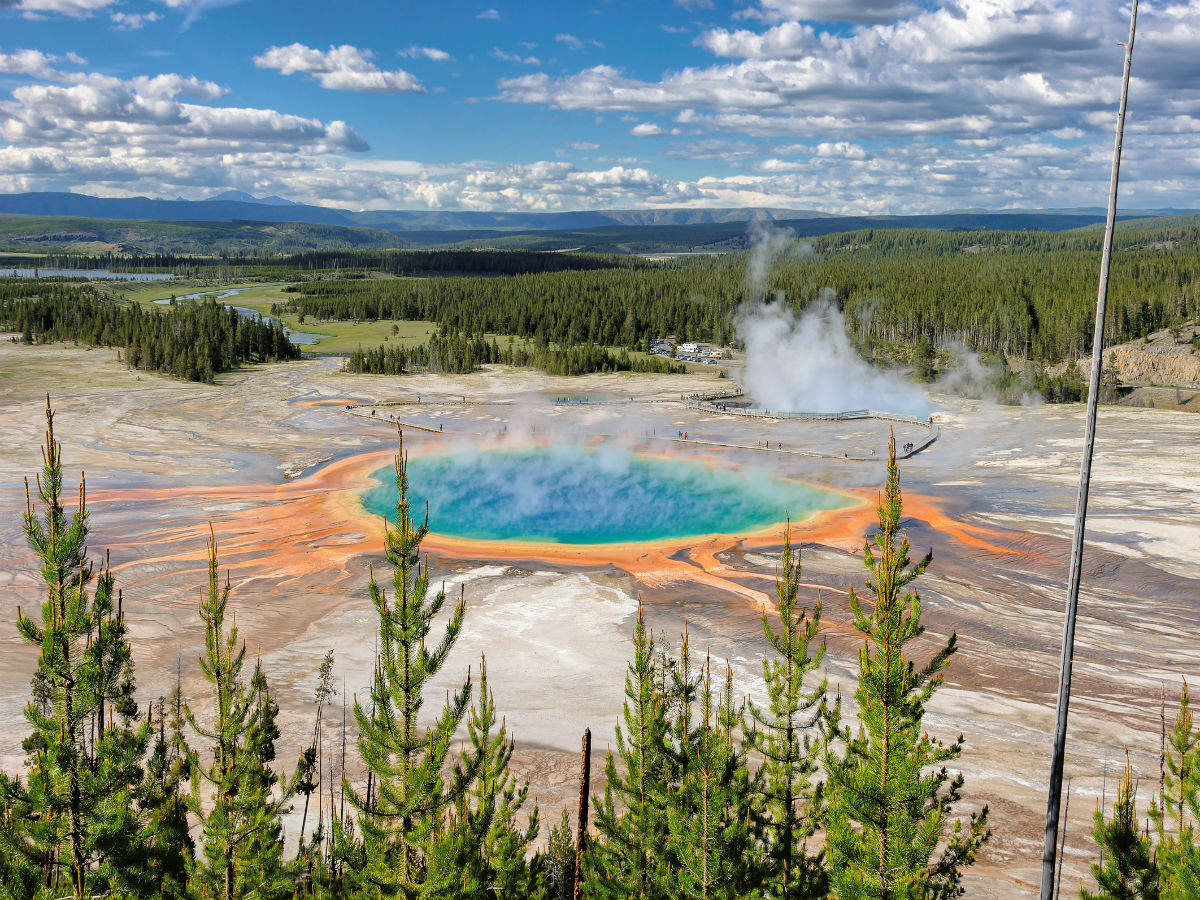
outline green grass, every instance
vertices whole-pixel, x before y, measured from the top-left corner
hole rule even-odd
[[[315,344],[304,345],[304,349],[321,353],[346,354],[358,348],[368,349],[383,345],[398,345],[408,347],[424,344],[436,330],[436,324],[428,321],[386,320],[357,322],[344,320],[307,320],[302,325],[296,315],[288,313],[279,316],[287,327],[297,332],[326,335]],[[283,305],[293,296],[284,290],[287,284],[238,283],[216,284],[195,279],[180,279],[169,282],[145,283],[141,282],[103,283],[117,294],[135,302],[153,306],[158,300],[204,291],[241,290],[238,295],[225,301],[270,315],[274,304]],[[505,347],[510,339],[508,335],[488,333],[485,337]],[[716,372],[716,367],[685,364],[689,372]],[[531,341],[517,337],[514,342],[517,347],[527,347]],[[632,358],[649,358],[648,354],[637,351],[629,351]],[[615,354],[622,348],[610,347]]]
[[[327,353],[348,353],[361,346],[365,348],[392,343],[408,346],[424,343],[435,330],[434,323],[422,321],[365,321],[356,323],[351,321],[307,321],[302,325],[295,314],[284,314],[279,316],[286,326],[296,332],[327,335],[312,345],[305,345],[305,349]],[[236,283],[218,285],[192,280],[177,280],[172,282],[146,283],[123,283],[117,286],[117,292],[128,300],[152,306],[159,300],[204,291],[239,289],[240,293],[224,302],[253,309],[264,314],[271,314],[273,304],[285,304],[292,296],[284,291],[286,284]]]

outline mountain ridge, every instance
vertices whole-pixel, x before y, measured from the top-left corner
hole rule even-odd
[[[1000,210],[964,209],[932,214],[905,216],[865,216],[833,214],[815,210],[766,207],[693,208],[628,208],[550,212],[503,212],[460,210],[351,210],[305,204],[276,196],[259,198],[242,191],[226,190],[201,200],[136,197],[124,198],[98,197],[72,192],[35,192],[0,194],[0,214],[40,216],[64,216],[123,221],[304,223],[382,229],[402,235],[407,233],[483,229],[501,231],[567,231],[625,227],[711,226],[761,221],[847,223],[868,221],[934,220],[942,217],[986,219],[997,223],[1044,218],[1059,222],[1078,216],[1079,226],[1104,215],[1103,210],[1089,208]],[[1188,210],[1130,210],[1122,210],[1121,217],[1175,215],[1193,212]]]

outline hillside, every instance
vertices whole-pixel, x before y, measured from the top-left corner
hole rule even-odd
[[[281,254],[323,249],[385,249],[404,244],[393,233],[378,229],[298,222],[178,222],[123,220],[58,216],[0,215],[0,249],[11,251],[61,251],[141,253],[228,254]]]

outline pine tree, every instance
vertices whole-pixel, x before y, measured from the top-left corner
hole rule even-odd
[[[601,839],[589,845],[588,897],[599,898],[635,898],[653,900],[670,896],[667,848],[668,831],[666,817],[668,781],[671,765],[667,743],[668,724],[665,713],[665,702],[659,686],[660,666],[655,664],[655,641],[647,634],[640,604],[634,634],[634,656],[627,669],[623,715],[625,727],[615,726],[615,742],[621,767],[611,752],[606,757],[604,798],[594,798],[595,826]]]
[[[1200,895],[1200,836],[1197,832],[1197,823],[1200,819],[1200,737],[1195,730],[1188,687],[1184,682],[1178,712],[1168,737],[1163,778],[1163,794],[1151,807],[1149,815],[1155,826],[1157,845],[1155,853],[1160,872],[1161,893],[1164,900],[1189,900]]]
[[[736,734],[743,712],[735,705],[731,670],[727,668],[724,688],[714,710],[711,665],[704,666],[698,739],[687,748],[689,759],[682,780],[669,797],[668,820],[672,861],[678,869],[673,896],[690,900],[733,900],[760,897],[756,883],[759,873],[752,822],[753,793],[748,768]]]
[[[664,703],[664,712],[669,721],[667,769],[663,778],[667,784],[678,785],[687,777],[688,769],[698,750],[705,723],[696,721],[696,706],[706,683],[707,671],[693,665],[690,649],[690,636],[685,622],[678,659],[672,659],[665,647],[659,649],[657,666],[660,680],[657,690]]]
[[[468,831],[473,841],[473,858],[468,866],[481,872],[479,897],[503,896],[518,899],[533,896],[540,875],[541,861],[536,857],[529,859],[529,852],[540,830],[538,809],[535,803],[523,828],[518,819],[528,798],[528,780],[520,781],[508,771],[515,744],[502,720],[498,722],[494,699],[487,682],[486,660],[481,658],[478,695],[467,724],[471,747],[466,769],[476,772],[474,784],[468,795],[469,807]]]
[[[828,806],[827,827],[828,872],[836,898],[939,898],[960,896],[962,870],[971,863],[989,836],[986,808],[964,820],[950,818],[961,796],[962,774],[950,775],[945,765],[960,756],[963,737],[946,746],[923,731],[925,710],[957,645],[954,636],[920,668],[905,655],[906,645],[924,634],[918,592],[905,589],[928,568],[931,553],[914,565],[910,561],[908,539],[900,534],[902,503],[894,440],[890,441],[886,485],[877,509],[879,526],[873,542],[864,545],[864,564],[871,575],[866,584],[876,601],[868,614],[854,590],[848,595],[855,628],[866,639],[859,656],[859,679],[855,694],[860,723],[854,732],[832,720],[830,727],[842,745],[840,756],[831,748],[825,755]]]
[[[528,796],[528,782],[520,782],[509,773],[509,765],[515,745],[504,723],[498,720],[493,697],[488,687],[486,661],[481,658],[478,692],[467,722],[469,745],[458,767],[463,778],[469,772],[476,773],[471,788],[457,803],[443,830],[443,838],[430,854],[424,894],[456,900],[483,899],[499,896],[516,900],[533,897],[538,891],[542,865],[540,857],[527,858],[539,831],[538,810],[534,807],[524,828],[517,820]]]
[[[544,878],[546,900],[572,900],[576,862],[576,846],[568,812],[564,808],[559,823],[551,828],[545,857]]]
[[[372,777],[374,797],[366,797],[346,784],[346,793],[358,814],[358,825],[362,835],[366,866],[356,875],[371,894],[419,896],[425,878],[426,856],[435,841],[441,839],[445,818],[472,783],[475,772],[458,767],[448,781],[444,776],[451,740],[467,711],[472,685],[469,674],[454,695],[449,695],[431,726],[421,726],[422,692],[442,668],[462,627],[464,604],[460,596],[439,641],[431,648],[427,641],[447,598],[443,590],[430,597],[428,571],[419,558],[419,548],[429,524],[414,526],[407,500],[406,462],[402,442],[395,464],[398,492],[395,528],[385,525],[385,558],[393,569],[393,590],[390,602],[371,571],[368,589],[379,616],[379,652],[371,693],[372,706],[369,711],[356,701],[352,710],[360,732],[358,746],[364,763]]]
[[[300,772],[285,783],[273,769],[280,732],[277,723],[279,710],[260,660],[255,665],[249,688],[253,701],[251,724],[245,748],[248,759],[238,791],[242,816],[240,832],[246,836],[239,852],[241,878],[257,900],[287,897],[293,895],[299,864],[285,862],[283,858],[284,842],[282,816],[288,813]]]
[[[40,885],[39,870],[26,851],[29,845],[27,830],[31,824],[6,805],[0,807],[0,900],[25,900],[34,896]],[[8,775],[0,771],[0,796],[8,797],[12,791],[21,789],[19,785],[11,783]]]
[[[226,629],[225,616],[231,592],[230,583],[220,584],[216,542],[210,535],[208,546],[208,586],[199,608],[205,627],[205,653],[200,659],[202,674],[212,687],[212,726],[203,726],[190,705],[185,706],[185,717],[193,732],[211,744],[211,760],[204,766],[196,749],[189,751],[193,776],[188,808],[202,826],[200,850],[191,874],[192,888],[202,896],[234,900],[252,895],[256,898],[280,897],[291,893],[290,874],[282,864],[282,828],[280,819],[292,794],[291,787],[276,791],[278,779],[271,768],[278,732],[275,720],[278,711],[260,665],[256,665],[249,688],[241,678],[246,646],[240,644],[236,624]],[[201,788],[206,782],[212,793],[206,805]]]
[[[6,811],[0,842],[15,857],[6,865],[14,870],[13,885],[19,885],[30,865],[40,871],[40,880],[55,892],[66,891],[77,899],[103,891],[136,892],[147,862],[135,800],[142,777],[141,764],[150,735],[148,723],[139,723],[132,663],[120,599],[107,559],[98,577],[86,556],[89,516],[82,478],[75,512],[69,516],[62,505],[63,479],[61,448],[52,430],[54,415],[47,395],[43,465],[36,492],[42,508],[40,517],[26,482],[25,536],[40,562],[46,593],[39,622],[18,610],[17,629],[24,641],[42,649],[32,683],[33,698],[24,711],[32,731],[22,744],[27,756],[28,777],[0,779],[0,807]]]
[[[1094,893],[1082,888],[1080,894],[1082,900],[1156,900],[1160,897],[1158,869],[1150,839],[1141,832],[1137,818],[1135,789],[1131,766],[1127,759],[1122,779],[1119,785],[1111,819],[1106,819],[1104,811],[1098,808],[1094,814],[1093,838],[1103,849],[1102,864],[1092,864],[1092,874],[1098,885],[1098,891]]]
[[[148,848],[149,862],[146,895],[168,900],[182,900],[187,897],[187,874],[194,861],[194,843],[189,830],[186,788],[191,778],[189,749],[183,734],[184,713],[181,692],[178,686],[169,699],[158,703],[157,731],[147,764],[139,801],[145,817],[144,840]]]
[[[767,616],[762,617],[763,633],[775,655],[763,659],[763,677],[769,701],[765,709],[749,703],[747,744],[764,758],[756,781],[761,792],[759,808],[764,834],[764,896],[785,899],[821,897],[829,890],[823,851],[809,852],[807,842],[821,825],[824,802],[823,787],[816,779],[819,744],[814,735],[825,708],[826,682],[824,678],[810,688],[806,682],[822,663],[825,645],[814,647],[820,627],[821,606],[818,600],[811,616],[797,604],[801,571],[799,553],[792,550],[790,531],[786,536],[776,585],[779,625],[776,631]]]
[[[304,801],[299,838],[300,854],[305,856],[314,855],[319,858],[321,854],[322,822],[318,822],[311,846],[305,843],[308,814],[312,794],[320,790],[322,768],[321,763],[323,752],[323,722],[324,708],[336,694],[332,674],[334,655],[332,650],[328,650],[318,669],[318,682],[313,697],[316,710],[311,744],[302,751],[298,766],[297,793],[303,795]]]

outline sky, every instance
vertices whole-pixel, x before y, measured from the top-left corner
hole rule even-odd
[[[0,192],[70,190],[94,195],[203,198],[225,188],[350,209],[564,210],[663,207],[766,207],[862,214],[935,212],[963,208],[1067,208],[1105,205],[1129,6],[1100,0],[543,0],[415,3],[398,0],[0,0]],[[1200,207],[1200,0],[1155,0],[1140,7],[1122,182],[1123,207]]]

